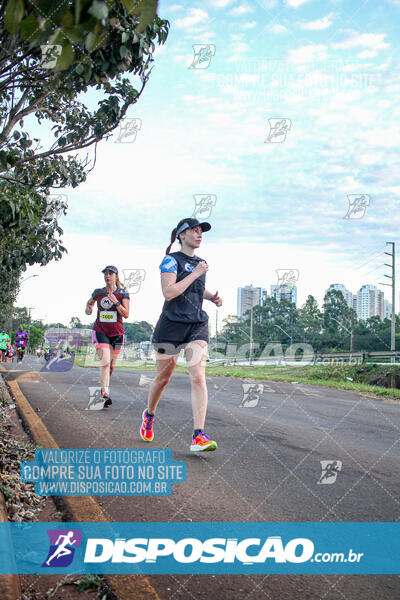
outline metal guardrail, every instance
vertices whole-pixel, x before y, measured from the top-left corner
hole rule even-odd
[[[283,355],[271,356],[259,358],[253,358],[251,363],[255,365],[266,365],[304,364],[310,364],[314,365],[323,364],[361,364],[368,359],[395,359],[393,361],[400,362],[400,351],[386,351],[364,352],[360,351],[358,352],[339,352],[307,354],[296,355],[298,358],[293,360],[293,358],[288,359]],[[250,359],[230,357],[226,358],[214,359],[210,358],[208,362],[215,365],[244,364],[250,364]]]

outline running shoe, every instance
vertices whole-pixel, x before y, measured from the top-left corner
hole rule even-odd
[[[147,442],[151,442],[154,437],[153,427],[154,421],[154,416],[148,416],[147,409],[145,409],[142,415],[142,424],[140,430],[140,434],[143,440]]]
[[[192,437],[192,440],[190,450],[192,452],[213,451],[217,449],[217,443],[209,438],[210,437],[200,430],[196,437]]]
[[[107,394],[106,392],[103,392],[102,397],[104,403],[103,408],[107,408],[112,404],[112,400],[111,399]]]

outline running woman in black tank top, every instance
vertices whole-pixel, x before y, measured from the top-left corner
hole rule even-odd
[[[196,219],[188,218],[180,221],[171,234],[171,242],[160,266],[162,291],[165,299],[162,311],[153,334],[153,344],[156,350],[157,375],[149,391],[148,407],[143,413],[140,434],[144,441],[151,442],[154,437],[153,427],[156,408],[162,394],[173,373],[181,349],[185,347],[185,355],[189,371],[194,427],[190,451],[194,452],[216,450],[217,444],[204,433],[204,427],[208,397],[205,376],[205,369],[209,337],[208,330],[208,315],[202,308],[203,299],[212,301],[218,307],[222,305],[222,301],[217,292],[213,294],[205,288],[205,280],[208,267],[207,262],[193,253],[199,247],[202,239],[202,232],[211,229],[211,225],[205,222],[201,223]],[[171,246],[176,239],[181,245],[181,251],[170,253]]]

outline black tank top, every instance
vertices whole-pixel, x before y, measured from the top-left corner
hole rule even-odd
[[[161,316],[166,316],[169,320],[187,323],[204,322],[208,320],[208,315],[202,308],[204,296],[206,273],[199,277],[182,293],[178,296],[164,303]],[[197,256],[189,256],[180,251],[167,254],[160,266],[167,260],[171,263],[171,256],[177,263],[176,268],[177,282],[181,281],[191,273],[198,263],[205,260]],[[172,269],[168,267],[167,271],[172,272],[176,272]]]

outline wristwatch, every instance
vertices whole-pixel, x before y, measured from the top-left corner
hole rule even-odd
[[[117,307],[121,305],[121,301],[120,303],[119,301],[112,306]]]

